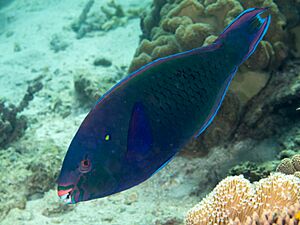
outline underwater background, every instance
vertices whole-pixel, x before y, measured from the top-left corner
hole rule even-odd
[[[172,225],[191,224],[251,224],[248,220],[253,220],[260,224],[263,213],[278,215],[278,209],[288,214],[276,217],[275,223],[282,224],[280,218],[298,223],[300,216],[300,157],[300,0],[125,0],[0,0],[0,225],[29,224],[33,225],[54,224]],[[187,145],[167,166],[145,182],[126,191],[104,198],[72,205],[64,205],[57,196],[56,181],[69,144],[82,121],[98,98],[129,73],[158,58],[212,43],[227,25],[244,10],[253,7],[268,7],[272,17],[270,28],[255,52],[240,68],[214,121],[201,136]]]

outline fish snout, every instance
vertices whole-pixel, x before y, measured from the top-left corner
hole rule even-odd
[[[59,186],[58,191],[58,195],[59,197],[63,202],[67,204],[71,204],[73,203],[72,200],[72,196],[73,188],[65,189],[63,190],[62,188],[61,191]]]

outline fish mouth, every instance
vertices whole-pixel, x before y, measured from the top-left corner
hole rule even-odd
[[[71,204],[75,203],[74,196],[72,195],[74,187],[74,185],[70,185],[68,186],[59,186],[58,189],[58,195],[61,200],[65,203],[67,204]]]
[[[58,195],[60,198],[60,200],[67,204],[71,204],[72,203],[72,199],[71,192],[72,194],[72,189],[65,191],[58,191]]]

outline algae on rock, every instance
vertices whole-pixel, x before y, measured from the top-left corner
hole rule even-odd
[[[90,104],[94,104],[96,100],[100,97],[122,78],[124,75],[123,71],[119,68],[114,67],[116,68],[113,69],[109,72],[107,71],[105,76],[89,72],[89,71],[82,69],[80,69],[75,72],[74,79],[74,84],[76,93],[78,94],[79,100],[83,100],[83,102]]]
[[[242,175],[251,182],[259,181],[260,179],[268,177],[271,173],[275,171],[278,161],[269,161],[262,163],[258,163],[246,161],[247,162],[242,163],[235,166],[229,170],[229,175],[232,176],[238,175]]]
[[[0,147],[4,147],[5,146],[9,143],[23,135],[23,133],[27,126],[27,120],[25,116],[22,116],[18,115],[18,109],[15,105],[11,104],[7,106],[3,100],[1,100],[0,103]]]
[[[253,99],[248,103],[243,112],[241,121],[236,129],[238,135],[237,139],[241,139],[246,137],[250,137],[258,139],[263,139],[274,135],[281,136],[290,131],[295,130],[295,136],[298,132],[294,129],[296,129],[299,122],[299,111],[296,110],[300,102],[300,92],[299,71],[300,67],[297,62],[292,62],[285,66],[283,71],[274,72],[272,77],[269,81],[267,86]],[[289,149],[289,145],[284,147]],[[293,136],[286,137],[291,139]]]
[[[17,106],[13,104],[9,104],[2,99],[0,99],[0,148],[6,147],[10,143],[15,140],[19,138],[23,135],[25,130],[27,127],[27,118],[23,115],[19,114],[27,107],[29,103],[33,98],[35,93],[41,90],[43,86],[41,82],[37,79],[37,80],[33,81],[31,85],[29,85],[25,94],[22,100]]]
[[[32,143],[31,137],[25,137],[17,143],[14,143],[12,147],[10,147],[4,151],[0,151],[0,159],[1,163],[0,167],[1,171],[0,184],[0,220],[4,218],[7,213],[13,208],[24,208],[28,199],[36,197],[33,196],[42,195],[46,191],[54,187],[56,182],[55,181],[58,175],[64,152],[51,140],[45,140],[37,146],[36,143]]]

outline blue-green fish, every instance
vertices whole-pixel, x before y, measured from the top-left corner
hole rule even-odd
[[[65,157],[58,181],[58,194],[66,203],[74,203],[104,197],[130,188],[146,180],[169,162],[174,156],[191,138],[199,136],[213,120],[222,102],[228,87],[238,68],[254,51],[269,27],[271,16],[267,15],[264,19],[261,14],[267,9],[251,8],[239,15],[220,35],[213,44],[181,53],[158,59],[134,72],[117,84],[103,96],[97,102],[82,123],[71,143]]]

